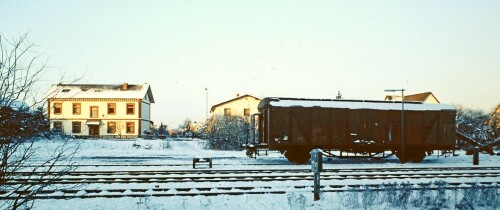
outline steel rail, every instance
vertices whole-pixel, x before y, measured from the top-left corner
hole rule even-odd
[[[14,177],[8,180],[5,180],[4,185],[42,184],[110,184],[119,183],[123,184],[130,183],[168,183],[191,182],[224,182],[267,181],[289,181],[312,180],[314,175],[310,173],[286,174],[287,173],[278,174],[274,173],[270,174],[240,174],[228,176],[191,175],[189,176],[184,175],[176,176],[163,176],[159,175],[155,176],[116,176],[88,177],[59,177],[52,179],[38,179],[35,177]],[[441,171],[439,172],[415,173],[373,173],[369,174],[365,173],[321,173],[321,180],[344,180],[348,179],[359,180],[371,180],[380,179],[384,180],[395,179],[414,179],[437,178],[496,178],[500,177],[500,171],[483,172],[447,171]]]
[[[292,187],[296,189],[289,189],[283,190],[282,187],[265,186],[257,187],[214,187],[174,188],[141,188],[105,189],[65,190],[47,190],[39,191],[38,194],[29,196],[32,199],[67,199],[78,198],[82,199],[101,198],[143,197],[151,197],[196,196],[240,195],[265,194],[285,194],[294,191],[312,191],[313,185],[297,185]],[[409,184],[410,188],[401,189],[399,188],[392,188],[384,189],[379,186],[390,187],[392,184],[380,185],[372,185],[358,185],[325,185],[321,187],[323,192],[363,192],[369,190],[375,191],[394,190],[450,190],[469,189],[475,187],[483,189],[500,189],[499,182],[480,183],[472,182],[452,182],[442,186],[438,186],[429,184]],[[11,196],[3,196],[8,193],[0,193],[0,200],[9,200],[18,199],[18,195],[25,195],[31,193],[28,191],[18,191],[8,194]]]
[[[139,170],[117,171],[116,170],[110,171],[75,171],[62,173],[58,172],[13,172],[9,174],[12,176],[32,176],[43,175],[45,176],[50,175],[81,176],[87,175],[87,176],[110,175],[145,175],[186,174],[234,174],[249,173],[253,174],[258,173],[307,173],[311,171],[310,169],[238,169],[234,170],[226,169],[190,169],[188,170]],[[378,173],[383,172],[409,172],[432,171],[447,171],[467,170],[472,171],[479,170],[484,171],[488,170],[495,171],[500,171],[500,167],[423,167],[421,168],[362,168],[340,169],[324,169],[323,173],[358,172],[372,173],[374,172]]]

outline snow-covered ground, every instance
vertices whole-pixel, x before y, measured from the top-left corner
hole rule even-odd
[[[243,151],[221,151],[204,149],[204,142],[199,140],[183,139],[170,139],[166,140],[72,140],[71,144],[78,144],[80,148],[73,161],[80,165],[77,171],[87,171],[178,170],[192,169],[192,157],[208,157],[213,158],[213,169],[310,169],[310,165],[300,165],[290,164],[280,153],[271,153],[267,156],[260,156],[255,159],[248,158]],[[105,198],[54,200],[37,200],[34,209],[340,209],[387,208],[398,209],[403,207],[390,203],[390,197],[389,193],[366,191],[362,193],[335,192],[323,193],[320,201],[313,201],[313,195],[310,188],[298,190],[289,186],[298,185],[312,185],[312,181],[303,181],[292,182],[276,182],[275,187],[284,189],[286,193],[282,194],[195,196],[150,197],[136,198],[129,197],[119,198]],[[324,160],[324,169],[371,168],[387,168],[472,166],[472,156],[467,156],[462,152],[456,152],[460,156],[451,157],[427,156],[422,163],[414,163],[400,164],[395,156],[383,159],[338,159]],[[404,207],[411,209],[442,207],[453,209],[463,203],[468,191],[448,190],[444,192],[435,191],[424,193],[416,191],[411,192],[408,203]],[[322,185],[341,184],[355,184],[362,185],[386,182],[395,183],[413,183],[417,182],[426,183],[438,181],[457,182],[457,179],[448,178],[440,179],[431,177],[426,179],[412,180],[389,180],[379,181],[347,180],[341,183],[334,183],[334,181],[322,181]],[[37,142],[36,147],[39,154],[29,162],[36,165],[52,155],[52,151],[60,145],[59,141],[47,140]],[[480,166],[498,166],[499,156],[492,156],[485,154],[480,154]],[[202,187],[207,183],[185,183],[163,183],[161,187]],[[493,205],[477,203],[474,208],[486,209],[498,208],[500,204],[497,200]],[[500,197],[498,186],[493,192],[489,191],[479,195]],[[122,186],[118,184],[102,186],[98,184],[88,187],[97,188],[112,188]],[[239,182],[238,185],[247,186],[260,186],[260,182],[251,183]],[[500,178],[494,177],[486,181],[499,184]],[[472,178],[461,181],[468,182],[473,182],[478,180]],[[207,165],[200,164],[199,168],[207,170]],[[133,184],[138,188],[142,184]],[[421,205],[420,201],[429,203]],[[441,199],[441,201],[431,201],[435,199]],[[219,183],[223,186],[228,183]]]
[[[268,164],[273,167],[300,168],[310,168],[310,165],[298,165],[290,164],[284,156],[277,152],[270,152],[266,157],[263,153],[255,159],[248,158],[244,151],[225,151],[204,149],[204,140],[182,139],[154,140],[71,140],[71,144],[79,144],[79,150],[75,157],[74,161],[81,165],[88,165],[92,164],[107,165],[121,164],[134,165],[138,166],[148,164],[168,165],[183,164],[191,163],[193,157],[210,157],[214,159],[214,164],[222,164],[215,169],[230,168],[228,169],[255,167],[250,165],[238,165],[241,164]],[[437,167],[460,166],[472,166],[472,156],[466,155],[464,151],[457,151],[458,156],[452,157],[446,157],[434,155],[426,157],[422,163],[412,163],[400,164],[397,158],[394,156],[382,159],[374,158],[357,158],[341,159],[335,158],[328,160],[325,157],[324,168],[345,168],[388,167]],[[35,148],[39,151],[31,163],[35,164],[40,162],[53,154],[52,151],[60,145],[60,141],[49,140],[37,142]],[[480,154],[480,166],[499,166],[498,161],[500,157],[484,154]],[[191,166],[187,165],[182,167],[188,168]],[[259,169],[264,166],[258,165]],[[169,166],[170,169],[176,166]]]

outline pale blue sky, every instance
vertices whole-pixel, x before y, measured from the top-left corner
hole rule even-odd
[[[45,85],[58,82],[59,75],[85,75],[82,83],[150,83],[157,103],[153,105],[153,120],[175,127],[186,118],[201,120],[205,117],[205,87],[209,88],[209,106],[232,98],[237,94],[251,94],[258,97],[275,96],[314,98],[334,98],[340,89],[345,98],[360,99],[384,99],[384,88],[406,88],[408,94],[431,91],[444,103],[461,105],[490,111],[500,100],[500,1],[266,1],[61,1],[0,1],[0,33],[9,38],[29,31],[29,39],[38,45],[37,51],[49,58],[49,70],[44,81]]]

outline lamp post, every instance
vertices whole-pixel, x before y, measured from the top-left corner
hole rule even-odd
[[[401,150],[400,159],[401,163],[404,163],[405,161],[405,150],[404,131],[404,93],[405,89],[388,89],[384,91],[387,92],[396,92],[401,91],[402,97],[401,102],[402,106],[401,113]]]

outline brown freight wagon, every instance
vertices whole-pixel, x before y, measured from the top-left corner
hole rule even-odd
[[[407,102],[381,101],[359,100],[310,99],[288,98],[263,98],[258,107],[259,113],[252,114],[250,137],[247,146],[247,154],[252,155],[259,149],[276,150],[282,152],[289,161],[299,163],[308,162],[310,149],[319,148],[335,157],[331,151],[337,150],[341,153],[368,154],[384,154],[389,151],[389,155],[395,154],[402,162],[421,162],[427,153],[436,150],[455,150],[455,111],[452,106],[441,104],[424,104],[420,102]],[[402,121],[402,114],[404,117],[403,130],[401,129]],[[401,137],[402,131],[404,137],[402,142]],[[404,111],[401,110],[404,104]]]

